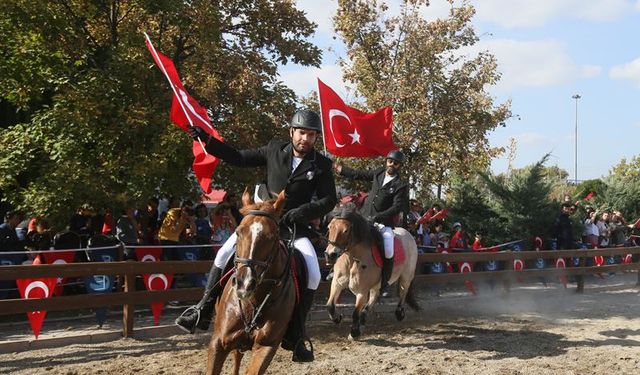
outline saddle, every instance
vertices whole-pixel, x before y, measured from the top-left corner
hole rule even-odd
[[[403,264],[406,258],[404,247],[402,246],[402,242],[399,238],[394,236],[394,266],[397,266]],[[384,254],[384,246],[376,241],[372,249],[372,254],[374,261],[378,267],[382,267]]]
[[[301,290],[306,289],[308,278],[308,273],[305,261],[301,252],[294,248],[291,256],[290,263],[291,278],[294,286],[296,299],[296,304],[300,302],[300,296]],[[227,283],[231,278],[232,274],[235,272],[234,267],[233,258],[231,258],[224,270],[223,275],[221,278],[220,283],[221,288],[224,289]],[[289,245],[282,240],[279,240],[279,251],[286,252]]]

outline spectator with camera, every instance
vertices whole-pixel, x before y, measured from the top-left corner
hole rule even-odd
[[[187,200],[182,203],[179,208],[170,208],[167,213],[163,221],[158,234],[158,238],[161,245],[172,246],[180,244],[182,234],[182,239],[196,233],[197,229],[195,223],[195,214],[192,202]],[[173,257],[164,254],[164,258],[172,259]]]
[[[210,222],[212,230],[211,241],[215,244],[224,244],[230,236],[234,233],[237,223],[232,211],[232,207],[228,202],[223,202],[214,208],[210,216]]]

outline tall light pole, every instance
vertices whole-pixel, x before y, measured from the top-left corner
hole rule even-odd
[[[575,145],[574,149],[575,153],[574,158],[575,165],[574,174],[574,182],[577,186],[578,180],[577,176],[578,164],[578,100],[582,97],[578,94],[576,94],[571,97],[576,100],[575,101],[575,136]]]

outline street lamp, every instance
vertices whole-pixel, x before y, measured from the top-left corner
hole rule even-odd
[[[577,176],[578,162],[578,100],[582,97],[578,94],[576,94],[571,97],[576,100],[575,109],[575,145],[574,149],[575,153],[574,158],[575,166],[574,173],[574,182],[577,186],[578,180]]]

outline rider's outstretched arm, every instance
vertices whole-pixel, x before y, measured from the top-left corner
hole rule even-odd
[[[264,146],[256,149],[238,150],[219,140],[213,137],[210,137],[205,148],[210,154],[219,158],[232,165],[240,167],[253,167],[266,165],[267,160],[266,155],[266,150],[268,146]]]

